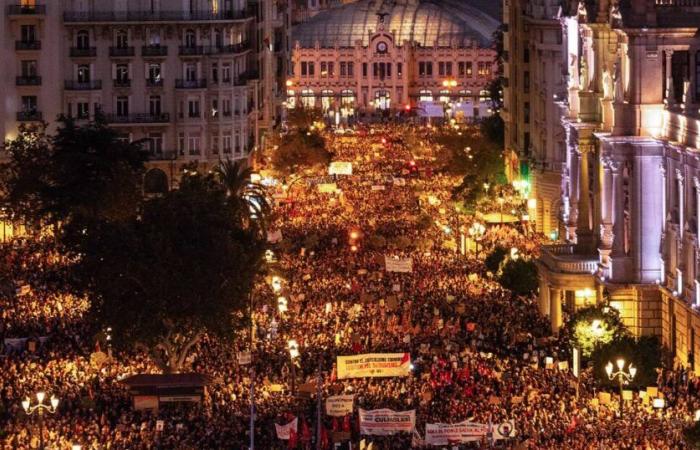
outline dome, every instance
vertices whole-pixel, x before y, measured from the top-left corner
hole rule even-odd
[[[352,47],[357,40],[362,40],[364,46],[368,45],[368,30],[378,31],[383,16],[385,31],[395,33],[397,45],[403,45],[404,40],[411,41],[423,46],[467,46],[473,39],[483,46],[489,46],[492,40],[492,34],[500,24],[500,1],[496,0],[359,0],[356,2],[325,10],[305,22],[294,27],[292,31],[292,42],[298,41],[302,48],[313,48],[317,40],[321,47]]]

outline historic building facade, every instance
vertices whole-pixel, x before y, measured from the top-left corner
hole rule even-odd
[[[146,188],[161,190],[177,179],[183,165],[195,161],[207,166],[221,159],[243,159],[261,142],[265,131],[271,127],[280,113],[286,68],[289,14],[272,0],[248,4],[245,0],[182,0],[178,1],[86,0],[4,0],[0,31],[3,37],[0,54],[6,65],[1,81],[4,98],[0,105],[0,130],[5,139],[13,138],[20,124],[45,121],[52,125],[60,113],[80,121],[93,119],[99,114],[131,140],[144,140],[150,152],[152,170],[147,174]]]
[[[288,106],[300,104],[322,108],[326,112],[344,117],[361,111],[418,109],[419,114],[431,114],[472,117],[490,113],[485,89],[494,76],[496,54],[491,41],[498,24],[493,6],[479,0],[457,2],[448,0],[429,2],[419,0],[379,1],[362,0],[324,11],[294,28],[292,34],[294,45],[292,52],[293,74],[287,82]]]
[[[545,9],[548,23],[560,23],[562,80],[566,85],[567,96],[545,97],[545,108],[562,108],[561,117],[552,116],[548,125],[536,124],[529,129],[553,127],[555,135],[561,133],[563,145],[554,145],[555,154],[532,155],[543,150],[516,148],[522,160],[557,164],[560,181],[558,216],[560,244],[544,246],[538,264],[540,279],[540,310],[550,317],[554,331],[562,325],[562,305],[570,311],[587,304],[608,301],[610,306],[619,310],[626,325],[637,335],[659,335],[678,363],[700,372],[694,356],[699,352],[700,316],[700,246],[700,155],[699,122],[700,86],[700,39],[698,35],[700,4],[697,0],[646,0],[623,2],[601,0],[594,2],[529,1],[530,7],[507,9],[516,14],[531,14]],[[530,52],[530,67],[546,67],[547,55]],[[513,103],[506,117],[512,134],[516,126]],[[521,94],[507,91],[512,102]],[[537,177],[540,173],[531,169],[530,176]]]

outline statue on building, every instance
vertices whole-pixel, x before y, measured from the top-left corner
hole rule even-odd
[[[603,71],[602,79],[603,89],[603,98],[606,100],[612,100],[614,86],[613,85],[613,81],[609,71],[607,67]]]
[[[582,91],[588,90],[589,84],[589,80],[588,65],[586,61],[586,58],[582,58],[580,64],[580,86]]]
[[[620,103],[624,103],[624,89],[622,75],[621,65],[618,60],[614,65],[614,74],[613,78],[614,82],[614,97],[616,102]]]
[[[587,12],[585,4],[586,3],[582,0],[581,0],[578,3],[577,17],[578,16],[580,22],[586,22],[587,18]]]

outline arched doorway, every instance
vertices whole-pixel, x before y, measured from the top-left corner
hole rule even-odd
[[[382,90],[376,91],[375,96],[375,107],[380,110],[386,110],[390,109],[391,100],[390,95],[387,91]]]
[[[157,169],[150,169],[146,174],[144,180],[144,190],[145,194],[150,195],[158,195],[167,193],[169,189],[168,184],[168,180],[167,176],[164,171]]]

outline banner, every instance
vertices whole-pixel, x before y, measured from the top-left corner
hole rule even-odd
[[[282,240],[283,236],[281,230],[277,229],[277,230],[267,232],[267,242],[272,243],[276,243]]]
[[[385,354],[365,354],[349,356],[337,356],[337,373],[338,379],[369,377],[379,377],[408,376],[410,372],[410,368],[411,362],[410,353],[389,353]]]
[[[466,421],[453,424],[444,424],[440,423],[432,424],[426,424],[425,431],[425,443],[428,445],[445,445],[459,443],[464,443],[478,441],[482,439],[488,434],[489,428],[488,424],[483,424]]]
[[[369,410],[359,409],[360,433],[363,435],[391,435],[402,432],[411,433],[415,427],[415,410],[403,411],[394,411],[389,409]]]
[[[412,258],[395,258],[385,255],[385,267],[387,272],[392,272],[411,273],[413,270],[413,263]]]
[[[337,191],[337,187],[336,183],[323,183],[317,185],[318,191],[321,193],[334,193]]]
[[[330,163],[329,168],[329,175],[352,175],[352,163],[350,162],[339,161],[335,161]]]
[[[404,178],[398,177],[394,177],[392,181],[395,186],[404,186],[406,185],[406,181]]]
[[[238,353],[237,358],[238,356],[238,364],[241,365],[246,365],[250,364],[252,359],[251,352],[245,351],[243,351]]]
[[[497,440],[507,439],[515,437],[516,433],[514,420],[511,420],[494,426],[492,437],[494,441]]]
[[[275,425],[276,432],[278,439],[285,440],[289,440],[291,431],[297,432],[298,417],[294,419],[294,420],[284,425],[280,425],[276,424]]]
[[[352,414],[353,410],[353,403],[354,395],[339,395],[335,396],[331,396],[326,399],[326,414],[330,416],[337,417],[343,417],[348,414]]]

